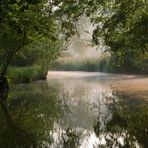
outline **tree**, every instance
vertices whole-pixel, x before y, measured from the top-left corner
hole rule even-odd
[[[48,2],[47,0],[26,0],[28,1],[22,0],[6,0],[0,2],[0,29],[1,27],[0,34],[0,80],[1,78],[2,80],[5,75],[9,65],[14,55],[22,50],[25,50],[25,47],[34,41],[43,37],[50,39],[55,41],[57,36],[56,24],[52,11],[52,7]]]
[[[72,0],[66,1],[62,0],[64,1],[59,1],[59,10],[56,12],[60,12],[64,17],[63,21],[69,22],[75,22],[72,20],[77,20],[81,15],[85,15],[90,18],[92,22],[96,27],[94,30],[92,37],[93,42],[98,45],[102,44],[106,47],[106,51],[109,51],[113,56],[117,56],[118,62],[122,65],[127,64],[125,65],[138,66],[147,62],[148,58],[148,31],[147,27],[148,17],[148,2],[145,0],[116,0],[112,1],[108,0],[100,0],[96,1],[92,0],[87,1],[83,0]],[[53,3],[57,4],[57,1],[53,1]],[[136,63],[138,59],[139,63]]]
[[[128,65],[128,67],[140,67],[146,65],[145,68],[147,65],[148,61],[148,32],[146,28],[147,28],[148,16],[147,9],[148,11],[148,4],[146,1],[140,0],[129,0],[121,1],[123,0],[113,1],[109,1],[107,0],[105,3],[100,5],[101,11],[99,11],[99,15],[96,15],[92,20],[94,23],[98,24],[93,34],[93,39],[96,44],[100,44],[100,39],[104,41],[104,45],[106,45],[106,49],[114,56],[116,56],[121,66],[123,64],[123,68]]]

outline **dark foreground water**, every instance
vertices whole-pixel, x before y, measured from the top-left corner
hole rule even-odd
[[[12,86],[8,95],[7,101],[1,101],[0,112],[0,148],[28,148],[32,147],[47,148],[116,148],[120,147],[131,148],[148,148],[148,93],[147,89],[132,91],[131,93],[124,91],[118,91],[113,85],[125,79],[130,82],[133,78],[128,78],[123,75],[118,75],[98,73],[80,73],[75,73],[62,76],[60,73],[49,75],[47,81],[41,81],[29,84],[24,84]]]

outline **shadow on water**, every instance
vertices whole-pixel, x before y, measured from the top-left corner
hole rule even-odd
[[[116,94],[117,95],[115,96],[119,98],[119,101],[114,103],[114,105],[109,106],[112,112],[112,118],[108,123],[107,121],[106,127],[104,130],[100,130],[100,122],[97,122],[94,126],[94,130],[95,134],[99,137],[103,137],[105,141],[105,147],[114,147],[135,148],[140,147],[147,148],[148,146],[148,140],[147,142],[148,136],[148,107],[147,102],[137,102],[133,99],[134,100],[131,100],[131,96],[127,96]]]
[[[51,140],[50,132],[56,119],[58,118],[61,113],[59,106],[56,99],[56,91],[51,91],[50,94],[47,90],[47,84],[44,83],[43,85],[31,85],[24,87],[26,86],[17,86],[12,90],[10,92],[7,99],[6,98],[2,98],[2,94],[0,100],[1,105],[0,108],[0,128],[1,126],[0,135],[0,147],[5,148],[19,148],[40,147],[45,147],[43,146],[47,144],[46,143],[50,144],[52,139]],[[23,91],[22,89],[21,87],[23,87]],[[44,92],[43,94],[43,90],[44,88]]]
[[[1,113],[0,115],[1,119],[0,124],[1,129],[0,132],[0,146],[4,148],[7,147],[7,148],[16,147],[36,147],[36,146],[33,135],[32,134],[28,132],[23,129],[19,128],[19,126],[17,126],[13,120],[10,112],[9,111],[8,107],[7,98],[2,98],[2,96],[1,95],[0,102],[1,106],[0,109]],[[1,93],[3,93],[2,91]]]
[[[126,148],[136,148],[140,147],[144,148],[148,148],[148,105],[146,100],[134,98],[134,95],[124,94],[111,89],[110,84],[115,81],[113,77],[109,82],[108,76],[104,82],[105,77],[99,81],[99,77],[90,78],[58,79],[44,81],[28,84],[15,85],[11,87],[9,94],[5,93],[0,95],[0,148],[29,148],[33,147],[50,148],[98,148],[102,147],[115,148],[121,147]],[[145,91],[144,97],[148,94]]]
[[[7,117],[8,118],[4,121],[3,121],[5,125],[1,125],[2,128],[0,136],[1,136],[0,141],[1,148],[2,147],[30,147],[36,147],[36,146],[33,135],[30,133],[16,126],[11,117],[9,113],[8,115],[8,110],[6,113],[6,108],[4,108],[4,106],[2,107],[5,111],[4,111],[6,115]]]

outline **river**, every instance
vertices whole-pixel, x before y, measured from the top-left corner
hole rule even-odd
[[[11,86],[7,101],[4,105],[7,111],[2,107],[0,109],[0,147],[5,148],[27,148],[31,147],[56,148],[100,148],[104,147],[115,148],[121,147],[140,148],[138,147],[147,148],[148,146],[148,76],[128,75],[112,74],[93,72],[58,72],[52,71],[48,73],[46,81],[39,81],[28,84],[19,84]]]

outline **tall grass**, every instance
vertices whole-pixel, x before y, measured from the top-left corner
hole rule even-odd
[[[45,74],[43,69],[39,66],[29,66],[25,67],[10,67],[8,72],[7,75],[8,78],[11,83],[26,83],[41,79],[44,79],[46,76],[46,74]]]
[[[103,57],[105,58],[91,60],[75,61],[71,61],[65,62],[57,61],[52,65],[52,69],[55,70],[73,71],[99,71],[106,72],[108,71],[108,67],[109,61],[110,60],[109,57]]]
[[[133,63],[128,63],[126,62],[120,63],[118,59],[117,61],[117,58],[113,56],[104,56],[98,59],[92,59],[82,60],[66,61],[60,62],[62,61],[56,61],[52,66],[52,70],[72,71],[88,71],[95,72],[93,71],[99,72],[103,72],[120,73],[125,73],[142,74],[148,74],[148,61],[146,60],[142,60],[140,63],[138,60],[138,65],[137,63],[136,65],[134,60]]]

